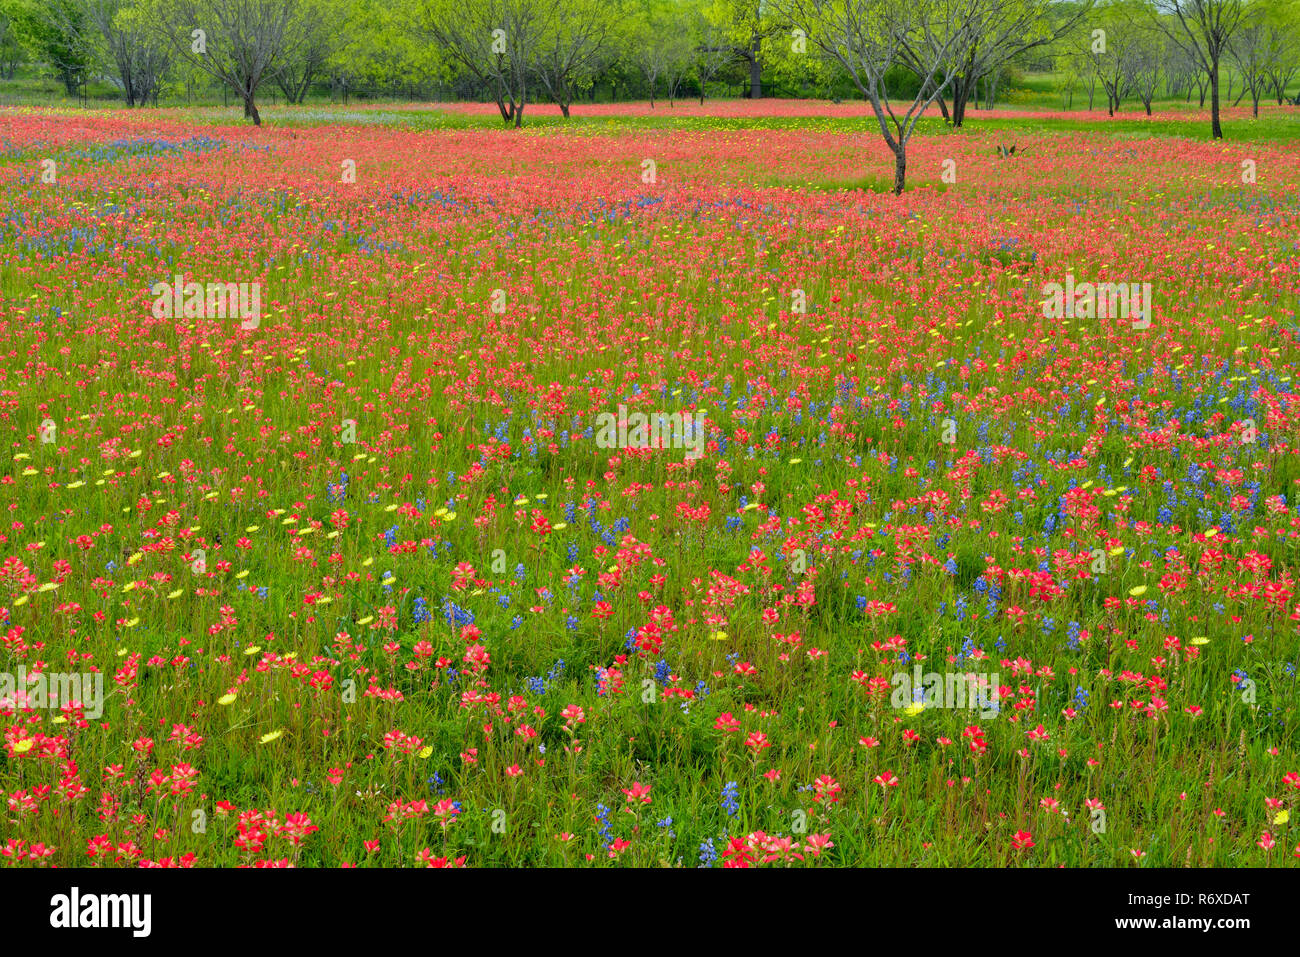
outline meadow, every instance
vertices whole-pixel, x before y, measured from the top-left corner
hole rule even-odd
[[[892,161],[862,104],[763,101],[589,110],[569,124],[539,105],[523,130],[500,130],[488,107],[266,107],[261,129],[241,125],[238,110],[0,109],[0,432],[11,450],[0,476],[0,671],[102,674],[103,704],[5,701],[0,861],[9,866],[1028,866],[1292,866],[1300,855],[1296,565],[1300,538],[1300,158],[1297,107],[1225,110],[1226,141],[1210,141],[1205,112],[1170,107],[1152,116],[983,110],[958,133],[926,120],[910,149],[908,191],[889,195]],[[598,444],[598,419],[619,410],[704,416],[703,452]],[[1045,314],[1043,287],[1068,281],[1151,284],[1151,318]],[[155,288],[181,282],[259,284],[261,317],[159,312]],[[898,674],[998,676],[994,713],[896,693]]]

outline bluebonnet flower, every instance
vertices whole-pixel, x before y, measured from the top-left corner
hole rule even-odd
[[[722,791],[722,798],[721,807],[727,812],[730,817],[735,817],[739,809],[737,800],[738,794],[738,789],[735,782],[728,782],[724,787]]]
[[[597,812],[596,816],[601,825],[600,830],[600,835],[607,848],[612,844],[612,826],[609,820],[610,809],[602,803],[597,805]]]

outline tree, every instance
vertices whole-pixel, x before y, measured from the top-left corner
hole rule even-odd
[[[633,60],[648,85],[650,108],[655,108],[657,79],[664,71],[670,51],[668,39],[661,35],[647,36],[646,42],[638,46],[633,55]]]
[[[547,29],[539,41],[536,59],[536,74],[551,98],[558,104],[565,119],[570,118],[570,108],[577,92],[588,85],[610,51],[613,26],[608,7],[599,0],[559,0],[559,15],[550,19]]]
[[[700,106],[704,104],[707,84],[735,59],[736,55],[734,50],[727,41],[726,27],[714,21],[711,9],[702,9],[695,12],[695,28],[693,32],[697,40],[694,63],[696,77],[699,84]]]
[[[1062,99],[1062,105],[1064,109],[1071,109],[1075,89],[1080,85],[1083,78],[1075,58],[1069,52],[1056,56],[1055,61],[1059,64],[1062,77],[1060,88]]]
[[[915,0],[916,5],[933,7],[936,12],[948,10],[939,17],[949,30],[959,30],[958,42],[948,53],[953,59],[951,123],[956,127],[963,126],[966,109],[981,79],[1011,61],[1037,48],[1048,46],[1072,31],[1092,8],[1092,0],[1075,3],[1059,3],[1054,0],[989,0],[979,3],[964,3],[959,0]],[[901,61],[926,86],[925,51],[914,50],[910,43],[903,46]],[[946,115],[946,106],[940,106]]]
[[[293,56],[302,37],[291,28],[297,14],[298,0],[155,0],[152,13],[159,28],[183,61],[227,87],[242,101],[245,116],[259,127],[262,122],[255,98],[263,82],[276,74],[286,59]]]
[[[1268,55],[1265,62],[1265,71],[1278,105],[1283,105],[1288,86],[1300,68],[1300,13],[1294,3],[1284,6],[1280,4],[1272,9],[1268,26]],[[1297,96],[1297,105],[1300,105],[1300,96]]]
[[[1173,43],[1195,62],[1208,78],[1210,90],[1212,136],[1215,140],[1224,138],[1220,117],[1220,63],[1228,51],[1230,41],[1242,23],[1244,12],[1242,0],[1151,0],[1151,20]]]
[[[1091,22],[1099,25],[1089,32],[1088,47],[1093,68],[1107,96],[1108,115],[1112,117],[1135,86],[1137,77],[1147,65],[1147,58],[1142,48],[1142,31],[1123,4],[1110,4],[1100,10],[1100,16]]]
[[[762,78],[766,46],[776,37],[785,38],[790,28],[789,19],[780,0],[716,0],[721,18],[727,25],[727,33],[733,55],[744,61],[748,67],[749,81],[749,99],[761,99],[763,94]]]
[[[550,21],[555,9],[550,0],[426,0],[414,27],[420,34],[440,45],[452,59],[490,90],[505,124],[520,128],[527,100],[529,79],[534,72],[539,49],[551,28]]]
[[[68,95],[72,96],[86,79],[93,62],[93,51],[89,41],[91,31],[84,9],[77,0],[28,0],[14,8],[15,24],[38,58],[49,66],[64,85]]]
[[[665,73],[666,89],[670,105],[673,106],[682,84],[695,69],[694,51],[690,36],[684,32],[676,32],[670,42],[665,65]]]
[[[934,3],[917,0],[780,0],[778,8],[824,55],[839,64],[870,103],[884,139],[895,158],[894,193],[899,196],[905,188],[908,143],[923,112],[950,83],[957,69],[955,51],[968,48],[970,31],[992,0],[940,0]],[[903,62],[905,49],[909,65],[921,80],[914,97],[899,114],[895,109],[886,82],[886,73]]]
[[[1248,93],[1251,97],[1254,118],[1258,119],[1260,100],[1269,84],[1268,67],[1273,52],[1270,48],[1271,37],[1267,17],[1268,9],[1255,2],[1246,11],[1241,25],[1227,46],[1229,60],[1235,65],[1243,81],[1243,90],[1234,103],[1234,107]]]
[[[1086,84],[1089,112],[1094,108],[1100,58],[1100,53],[1088,30],[1077,27],[1058,39],[1051,48],[1057,52],[1057,59],[1065,59],[1066,82],[1071,102],[1074,86]]]
[[[1190,103],[1193,89],[1201,92],[1207,89],[1207,79],[1201,71],[1195,61],[1188,57],[1184,51],[1166,41],[1165,52],[1165,69],[1167,85],[1167,91],[1170,96],[1175,96],[1184,91],[1186,92],[1186,101]],[[1203,93],[1200,105],[1204,105]]]
[[[97,33],[102,43],[102,57],[107,72],[114,76],[123,93],[126,106],[143,105],[152,99],[155,103],[162,83],[171,63],[171,48],[142,9],[130,0],[83,0],[88,25]]]
[[[17,16],[8,3],[0,3],[0,77],[9,80],[13,79],[18,64],[21,60],[23,53],[20,38],[20,27]]]
[[[631,60],[647,84],[651,109],[655,106],[656,93],[659,78],[674,74],[680,77],[684,59],[689,56],[689,49],[668,10],[660,5],[645,8],[635,19],[628,45],[631,52]]]
[[[1162,61],[1163,48],[1158,38],[1149,31],[1139,31],[1129,62],[1129,76],[1130,86],[1143,105],[1147,116],[1152,116],[1152,104],[1163,74]]]
[[[303,102],[313,82],[325,72],[328,65],[346,44],[344,38],[349,32],[352,15],[351,5],[337,0],[304,0],[297,7],[296,13],[289,26],[289,31],[294,38],[289,50],[281,59],[274,75],[275,83],[290,104]]]

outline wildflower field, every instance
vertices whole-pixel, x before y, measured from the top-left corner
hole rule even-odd
[[[625,111],[564,125],[538,105],[532,126],[510,131],[477,108],[265,109],[262,128],[241,126],[238,110],[0,110],[0,434],[8,448],[0,480],[0,671],[102,675],[102,701],[37,699],[16,683],[2,704],[0,861],[9,866],[1292,866],[1300,852],[1296,567],[1300,562],[1300,155],[1296,107],[1267,108],[1253,139],[1247,110],[1225,110],[1228,140],[1208,140],[1204,113],[1188,110],[1094,122],[996,112],[955,133],[925,123],[909,150],[907,192],[888,194],[893,161],[862,104],[795,103]],[[1044,288],[1071,283],[1149,283],[1148,320],[1045,306]],[[160,310],[158,288],[256,283],[262,312],[252,322],[187,301]],[[703,422],[698,445],[622,440],[634,415]],[[612,416],[620,441],[599,440]]]

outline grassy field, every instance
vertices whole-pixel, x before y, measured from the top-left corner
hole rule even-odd
[[[238,110],[0,109],[0,429],[12,452],[0,478],[2,671],[103,675],[103,708],[14,699],[5,712],[3,859],[20,865],[541,865],[1288,866],[1300,855],[1297,653],[1300,212],[1297,108],[1227,111],[1227,141],[1210,142],[1206,114],[1170,106],[1153,118],[980,110],[959,133],[928,120],[911,146],[907,193],[886,193],[893,162],[861,105],[788,101],[579,109],[570,123],[535,107],[524,131],[501,130],[486,107],[266,107],[262,129],[239,125]],[[1044,297],[1065,283],[1150,283],[1148,317],[1053,313]],[[181,283],[256,285],[261,312],[248,316],[158,303]],[[676,432],[659,449],[603,429],[637,414],[703,416],[703,443]],[[972,707],[947,695],[969,673],[994,686]],[[939,674],[946,693],[929,699],[909,679]]]

